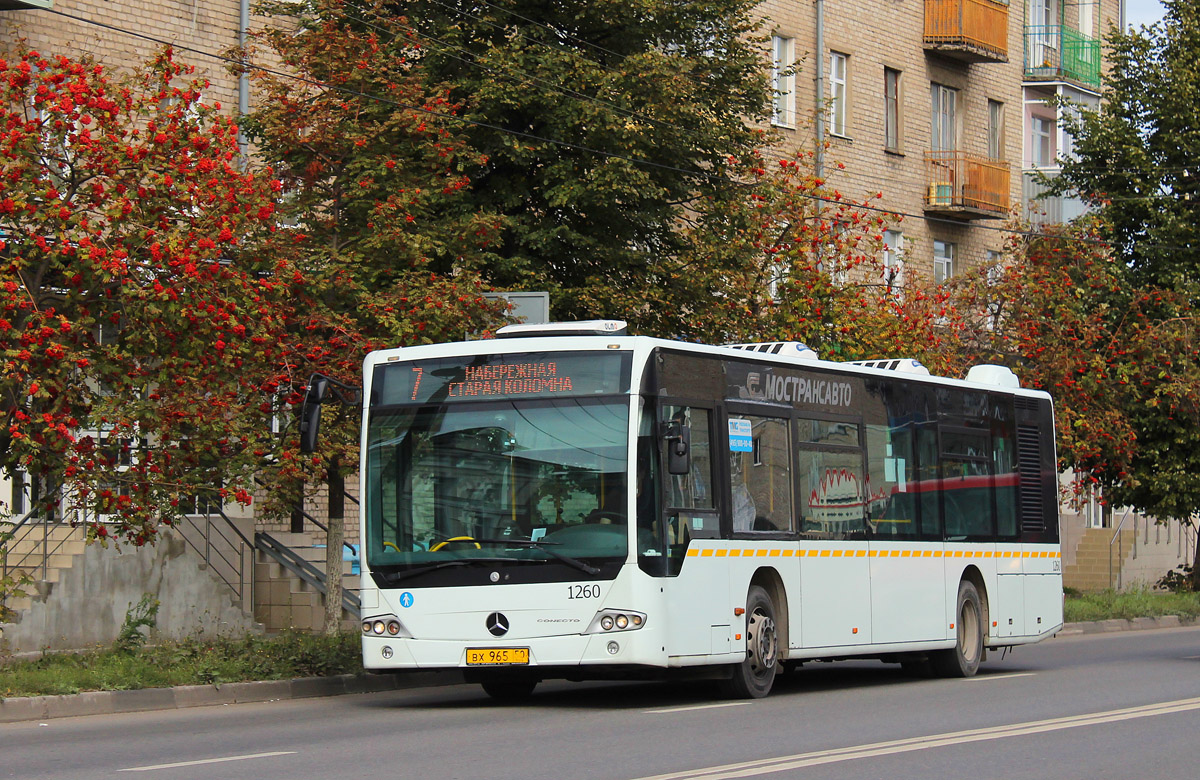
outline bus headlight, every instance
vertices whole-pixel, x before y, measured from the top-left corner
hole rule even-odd
[[[411,638],[411,635],[395,615],[384,615],[376,617],[367,617],[362,620],[361,628],[364,636],[386,636],[400,638]]]
[[[606,609],[597,613],[584,633],[622,632],[640,629],[644,625],[647,618],[645,614],[628,610]]]

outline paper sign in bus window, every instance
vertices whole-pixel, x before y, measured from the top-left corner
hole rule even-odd
[[[753,447],[752,427],[750,419],[740,419],[732,418],[728,420],[729,440],[729,448],[731,452],[753,452]]]

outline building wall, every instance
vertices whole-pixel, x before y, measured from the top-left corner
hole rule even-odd
[[[159,601],[155,636],[178,639],[241,635],[257,629],[249,612],[234,604],[231,589],[216,576],[197,551],[176,532],[167,530],[153,547],[106,549],[90,544],[58,582],[50,585],[48,594],[22,613],[19,623],[4,625],[0,631],[0,655],[7,653],[73,649],[110,644],[119,636],[127,611],[149,593]]]
[[[149,38],[212,54],[221,54],[238,43],[239,0],[54,0],[53,11],[100,23],[105,27],[42,10],[0,10],[0,56],[10,56],[16,51],[16,41],[23,36],[32,48],[46,55],[59,54],[75,58],[90,55],[108,68],[129,68],[150,59],[162,45]],[[237,105],[237,79],[227,71],[226,64],[212,57],[181,49],[176,52],[177,60],[196,66],[196,76],[206,78],[212,85],[203,95],[205,102],[219,102],[226,111],[235,113]]]
[[[934,240],[955,243],[954,274],[988,259],[990,252],[1002,252],[1008,234],[1001,230],[1005,220],[989,219],[952,220],[925,210],[931,177],[926,168],[925,152],[933,147],[930,84],[940,84],[957,89],[957,150],[974,155],[987,157],[989,100],[1002,103],[1001,159],[1009,164],[1009,198],[1014,215],[1021,210],[1027,134],[1023,88],[1026,6],[1035,0],[1014,0],[1008,5],[1007,62],[964,63],[944,53],[927,50],[924,43],[926,0],[864,0],[824,3],[824,51],[816,52],[816,13],[814,0],[763,0],[764,33],[793,39],[798,71],[794,79],[796,113],[793,129],[779,127],[781,151],[815,147],[814,119],[818,104],[815,79],[817,57],[823,58],[825,74],[824,99],[830,94],[830,52],[848,55],[848,114],[845,135],[830,135],[825,168],[829,184],[849,197],[860,199],[882,193],[878,206],[907,215],[898,228],[904,234],[905,274],[932,278]],[[900,72],[900,143],[895,151],[884,149],[884,68]],[[1122,0],[1098,0],[1092,28],[1099,34],[1119,19]],[[1077,28],[1081,9],[1074,1],[1063,6],[1065,26]]]

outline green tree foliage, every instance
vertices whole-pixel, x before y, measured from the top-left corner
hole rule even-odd
[[[1014,239],[1009,258],[996,267],[977,269],[959,282],[952,294],[962,318],[961,342],[970,362],[1002,363],[1013,368],[1025,385],[1047,390],[1055,397],[1059,466],[1074,470],[1077,493],[1097,486],[1110,504],[1130,507],[1160,518],[1187,518],[1200,507],[1200,324],[1186,296],[1174,290],[1130,283],[1133,272],[1107,244],[1108,227],[1096,218],[1031,237]]]
[[[1200,301],[1200,245],[1195,227],[1200,223],[1200,68],[1200,4],[1186,0],[1164,0],[1164,21],[1139,31],[1112,31],[1108,38],[1111,67],[1104,77],[1103,102],[1097,111],[1083,111],[1077,120],[1068,122],[1075,139],[1075,158],[1065,160],[1055,191],[1078,193],[1111,225],[1111,241],[1119,259],[1131,269],[1130,283],[1178,290]]]
[[[1106,306],[1115,348],[1138,358],[1121,385],[1108,385],[1124,401],[1133,453],[1126,468],[1104,476],[1110,498],[1159,517],[1187,517],[1200,510],[1200,426],[1196,304],[1200,301],[1200,244],[1197,240],[1200,205],[1200,5],[1186,0],[1164,0],[1164,21],[1137,31],[1114,31],[1108,36],[1112,67],[1104,78],[1103,102],[1097,111],[1084,111],[1068,125],[1075,138],[1075,157],[1065,161],[1054,190],[1080,194],[1105,221],[1113,253],[1117,292],[1103,296],[1096,306]],[[1125,331],[1140,322],[1139,334]]]
[[[565,319],[619,314],[616,298],[630,288],[641,289],[656,278],[655,267],[662,259],[678,257],[688,246],[682,227],[705,197],[724,184],[713,176],[729,155],[744,156],[763,137],[751,123],[765,118],[770,95],[754,0],[588,0],[569,4],[544,0],[411,0],[387,4],[389,9],[406,16],[429,84],[442,84],[469,124],[462,128],[467,143],[480,157],[468,170],[467,196],[481,211],[498,215],[502,228],[489,265],[490,278],[498,288],[550,290],[553,316]]]
[[[406,20],[386,10],[383,4],[354,6],[335,0],[314,0],[308,3],[266,3],[261,8],[281,23],[255,33],[256,58],[280,62],[280,69],[261,69],[252,74],[262,99],[241,125],[262,157],[271,160],[281,181],[280,226],[257,251],[304,268],[308,291],[317,303],[296,325],[307,333],[312,352],[331,376],[356,384],[364,350],[454,340],[485,331],[498,321],[498,305],[485,299],[479,270],[496,235],[496,219],[463,196],[470,183],[464,171],[479,163],[448,121],[458,111],[442,90],[430,89],[420,67],[421,53]],[[342,414],[343,425],[322,423],[321,447],[324,459],[291,458],[295,471],[287,476],[319,481],[331,458],[350,465],[356,461],[357,420]]]

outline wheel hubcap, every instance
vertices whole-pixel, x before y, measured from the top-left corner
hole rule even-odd
[[[756,675],[760,676],[770,673],[777,661],[777,634],[775,622],[766,614],[756,611],[750,620],[747,631],[748,646],[751,668]]]

